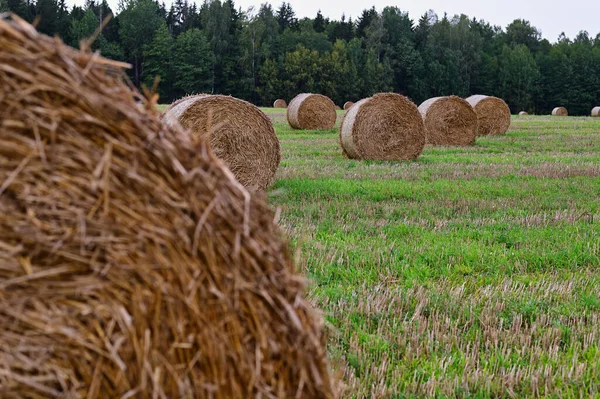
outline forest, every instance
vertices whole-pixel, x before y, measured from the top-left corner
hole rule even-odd
[[[565,106],[571,115],[588,115],[593,107],[600,104],[600,36],[583,31],[571,39],[562,34],[553,42],[543,39],[539,30],[529,21],[518,19],[504,28],[468,15],[441,16],[432,11],[415,19],[396,7],[366,9],[354,20],[341,15],[339,20],[326,19],[319,11],[314,18],[297,18],[290,2],[274,7],[268,3],[246,10],[236,7],[234,1],[207,0],[200,5],[183,0],[175,0],[171,6],[152,0],[121,0],[117,10],[111,10],[106,1],[87,0],[84,6],[69,7],[64,0],[0,0],[0,12],[10,11],[29,21],[35,21],[40,32],[61,37],[68,44],[78,47],[103,27],[91,45],[92,50],[99,50],[103,56],[130,63],[129,77],[136,86],[156,87],[163,104],[188,94],[201,93],[228,94],[262,106],[269,105],[277,98],[290,99],[300,92],[315,92],[330,96],[338,106],[349,100],[355,101],[378,92],[396,92],[406,95],[418,104],[431,97],[454,94],[465,97],[471,94],[493,95],[504,98],[514,114],[524,109],[530,113],[547,114],[556,106]]]

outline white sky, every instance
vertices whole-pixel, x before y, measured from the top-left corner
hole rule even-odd
[[[363,0],[359,1],[345,0],[289,0],[298,18],[307,17],[314,17],[320,8],[324,16],[333,19],[339,19],[343,13],[348,17],[355,19],[360,15],[363,9],[374,6],[380,11],[386,6],[397,6],[403,11],[407,11],[412,19],[417,22],[420,16],[430,9],[434,10],[440,17],[446,12],[450,16],[463,13],[472,18],[483,19],[494,25],[499,25],[505,28],[509,23],[518,18],[522,18],[528,20],[542,32],[542,36],[552,42],[556,41],[560,33],[564,31],[571,40],[582,30],[587,30],[593,39],[600,31],[600,25],[598,17],[600,13],[600,2],[593,0],[505,0],[501,2],[497,1],[475,0],[407,0],[394,2],[393,0]],[[241,7],[244,11],[251,6],[258,8],[265,0],[234,0],[237,8]],[[282,0],[268,1],[276,8],[281,4]],[[111,7],[116,10],[117,0],[108,0]],[[84,0],[70,0],[80,5]],[[166,4],[170,5],[171,0],[164,0]],[[200,5],[204,0],[195,0]]]

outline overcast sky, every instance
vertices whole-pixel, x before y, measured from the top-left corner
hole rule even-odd
[[[471,17],[485,20],[493,25],[499,25],[505,28],[509,23],[518,18],[522,18],[528,20],[541,31],[544,38],[554,43],[563,30],[571,40],[582,30],[587,30],[593,39],[600,31],[599,17],[600,13],[600,2],[589,0],[507,0],[497,1],[475,0],[405,0],[395,2],[391,0],[288,0],[291,4],[298,17],[314,17],[320,8],[323,15],[332,19],[339,19],[343,13],[348,17],[357,18],[364,8],[369,8],[374,5],[380,12],[385,6],[397,6],[403,11],[407,11],[412,19],[416,22],[420,16],[430,9],[434,10],[441,18],[446,11],[449,16],[464,13]],[[258,8],[265,0],[234,0],[237,8],[241,7],[244,11],[251,6]],[[269,1],[275,8],[281,4],[281,0]],[[115,11],[118,0],[108,0]],[[85,0],[71,0],[78,4],[82,4]],[[168,6],[172,0],[164,0]],[[199,5],[204,0],[195,0]]]

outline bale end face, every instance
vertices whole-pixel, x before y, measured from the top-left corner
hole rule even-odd
[[[426,101],[419,106],[419,110],[424,120],[427,144],[453,146],[468,146],[474,144],[477,136],[478,121],[477,115],[469,103],[460,97],[454,96],[433,98]]]
[[[509,129],[511,122],[511,111],[507,104],[501,99],[496,97],[481,95],[475,95],[466,99],[471,105],[477,114],[478,118],[478,136],[489,135],[496,135],[505,134]]]
[[[283,109],[287,108],[287,104],[285,100],[281,99],[276,99],[273,105],[273,108],[282,109]]]
[[[591,114],[592,117],[600,117],[600,106],[593,108]]]
[[[287,112],[287,117],[289,125],[294,129],[315,130],[331,130],[335,125],[337,115],[333,101],[327,97],[319,94],[303,93],[295,97],[289,104]]]
[[[552,112],[552,116],[568,116],[568,110],[564,107],[555,107]]]
[[[174,103],[167,111],[163,118],[172,124],[175,120],[195,136],[203,136],[209,138],[212,150],[219,159],[223,160],[240,183],[249,190],[253,192],[264,190],[273,180],[281,159],[279,142],[271,121],[259,108],[245,101],[233,97],[220,95],[201,95],[187,97]]]
[[[345,116],[339,130],[340,143],[344,152],[349,158],[356,159],[401,161],[406,160],[414,160],[421,154],[425,144],[425,136],[423,120],[415,104],[405,97],[395,93],[382,93],[360,101],[352,106]]]

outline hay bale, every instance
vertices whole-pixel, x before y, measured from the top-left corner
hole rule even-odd
[[[478,136],[489,135],[497,135],[506,133],[510,127],[511,119],[511,113],[507,104],[501,99],[496,97],[481,95],[475,95],[466,99],[474,109],[478,117]]]
[[[287,108],[287,104],[285,100],[281,99],[276,99],[273,105],[273,108],[279,108],[283,109]]]
[[[332,100],[325,96],[318,94],[303,93],[295,97],[289,104],[287,112],[287,120],[291,127],[295,129],[316,130],[329,130],[334,127],[337,118],[337,114],[335,110],[335,105]]]
[[[434,145],[463,146],[473,145],[477,136],[477,128],[478,122],[477,115],[469,103],[460,97],[454,96],[433,98],[426,101],[419,106],[419,110],[424,119],[426,143]]]
[[[30,24],[0,20],[0,221],[0,396],[12,398],[206,398],[276,397],[329,398],[336,396],[337,385],[331,378],[326,359],[321,318],[313,310],[304,295],[305,283],[295,270],[289,250],[273,220],[274,215],[263,199],[250,195],[210,151],[206,140],[160,122],[151,99],[141,111],[133,98],[142,98],[130,89],[118,64],[90,53],[80,53],[54,39],[39,35]]]
[[[350,108],[354,105],[354,102],[350,101],[348,101],[344,103],[343,108],[344,110],[348,110]]]
[[[343,110],[342,109],[340,106],[336,105],[335,108],[336,112],[337,111]]]
[[[591,112],[591,116],[594,117],[600,117],[600,106],[598,107],[594,107]]]
[[[519,116],[526,116],[529,114],[525,111],[521,111],[520,113],[519,111]]]
[[[164,114],[164,120],[171,124],[179,123],[194,135],[201,135],[210,137],[211,148],[217,157],[224,161],[238,180],[245,187],[251,191],[264,190],[272,181],[280,162],[280,144],[270,119],[255,106],[245,101],[228,96],[218,95],[195,95],[176,101]]]
[[[564,107],[555,107],[552,112],[552,116],[568,116],[568,110]]]
[[[346,113],[339,130],[341,146],[345,154],[352,159],[389,160],[410,160],[415,159],[421,154],[425,144],[424,122],[415,104],[405,97],[395,93],[382,93],[362,100],[357,103]]]

